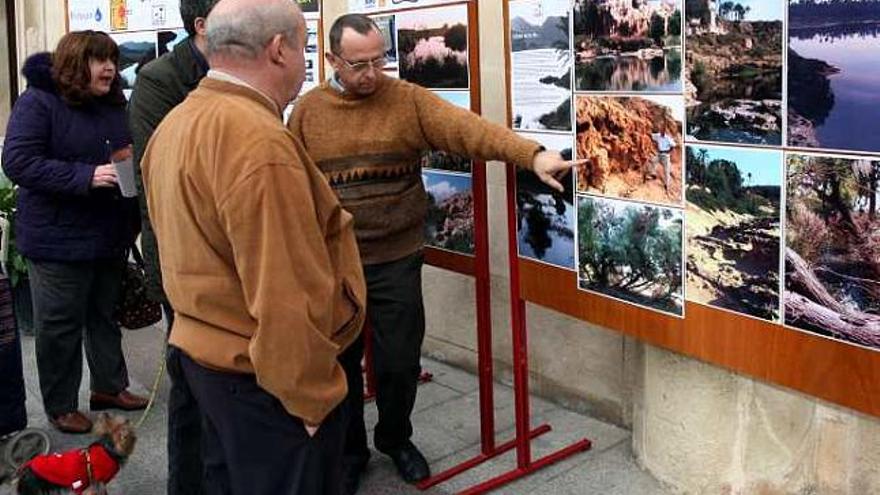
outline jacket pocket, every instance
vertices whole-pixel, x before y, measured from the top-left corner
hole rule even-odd
[[[357,294],[347,278],[343,278],[341,282],[342,292],[335,306],[333,323],[335,330],[332,336],[334,341],[345,340],[348,335],[359,330],[363,323],[365,316],[365,306],[364,302]]]

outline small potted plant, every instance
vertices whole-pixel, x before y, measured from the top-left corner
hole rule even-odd
[[[2,233],[5,251],[3,255],[4,269],[12,287],[14,308],[19,331],[24,334],[33,334],[33,316],[32,301],[27,273],[27,265],[23,256],[17,251],[14,241],[14,214],[16,206],[17,189],[6,177],[0,177],[0,216],[4,221],[1,226],[7,231]]]

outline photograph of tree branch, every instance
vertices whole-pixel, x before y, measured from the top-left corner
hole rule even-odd
[[[880,180],[880,160],[850,157],[789,154],[787,158],[787,182],[785,269],[785,324],[812,332],[880,350],[880,219],[877,212]]]

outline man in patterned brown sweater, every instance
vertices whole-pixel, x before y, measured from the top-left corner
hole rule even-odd
[[[545,182],[562,191],[554,176],[567,172],[573,163],[564,161],[558,152],[545,151],[538,143],[519,137],[510,130],[453,105],[421,87],[382,75],[385,50],[383,37],[376,25],[366,16],[351,13],[337,19],[330,31],[331,52],[325,57],[336,73],[332,80],[301,97],[288,125],[326,176],[345,209],[354,215],[356,234],[368,286],[368,312],[373,332],[374,366],[379,417],[374,436],[375,447],[392,458],[403,480],[414,483],[431,475],[425,459],[411,441],[412,427],[410,420],[420,368],[420,352],[425,329],[421,276],[427,197],[421,177],[419,156],[427,150],[442,150],[481,160],[504,160],[532,170]],[[360,341],[341,356],[349,381],[349,400],[353,405],[346,447],[346,493],[354,493],[369,456],[363,418],[362,379],[360,367],[364,344]]]

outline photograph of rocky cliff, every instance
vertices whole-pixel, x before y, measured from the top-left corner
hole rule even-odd
[[[783,25],[785,0],[740,0],[736,1],[686,0],[686,80],[685,85],[688,135],[696,140],[777,146],[782,144]]]
[[[516,177],[517,193],[516,201],[517,205],[518,247],[520,256],[529,258],[574,271],[575,261],[574,230],[575,226],[574,195],[574,175],[570,173],[560,179],[566,190],[561,193],[544,184],[533,172],[518,168]],[[540,142],[545,148],[559,150],[566,159],[571,159],[573,136],[564,134],[534,133],[519,133],[524,137]]]
[[[422,177],[428,197],[428,208],[426,220],[426,244],[430,246],[466,254],[474,254],[474,210],[472,190],[472,180],[470,175],[431,170],[423,170]]]
[[[574,0],[574,44],[576,89],[583,91],[642,91],[680,93],[682,89],[681,73],[682,69],[682,20],[680,0]]]
[[[880,350],[880,218],[877,213],[880,197],[880,160],[834,156],[791,154],[787,156],[787,183],[785,262],[785,324],[801,329]]]
[[[401,13],[396,15],[397,31],[397,42],[400,78],[427,88],[446,88],[467,89],[469,85],[468,42],[468,12],[466,4]]]
[[[588,164],[580,165],[577,170],[577,189],[579,193],[590,193],[680,206],[682,201],[683,173],[683,158],[682,123],[684,115],[683,96],[661,95],[637,97],[596,96],[576,95],[576,158],[589,160]]]
[[[682,254],[683,216],[681,210],[588,196],[578,196],[578,279],[580,288],[652,309],[683,317],[683,271]]]
[[[510,0],[511,88],[512,123],[513,129],[571,131],[571,62],[572,58],[569,33],[570,0]]]
[[[687,206],[686,215],[687,256],[686,291],[688,300],[771,321],[780,321],[780,311],[781,201],[783,157],[781,152],[738,148],[696,147],[688,146],[686,153],[687,186],[686,191]]]
[[[791,146],[852,151],[880,151],[880,54],[880,0],[791,0],[789,7],[788,101],[788,142]]]

